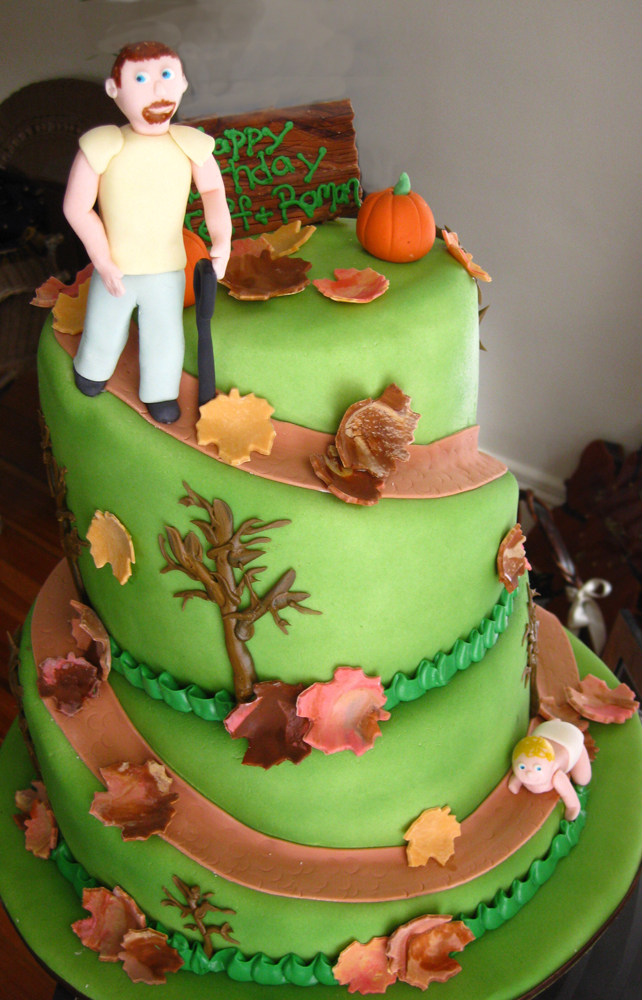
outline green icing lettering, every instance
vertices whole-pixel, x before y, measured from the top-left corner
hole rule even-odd
[[[231,147],[229,142],[224,136],[220,136],[215,139],[214,155],[219,155],[223,156],[228,155],[231,151]]]
[[[279,155],[272,161],[272,171],[278,176],[283,176],[289,173],[295,173],[295,169],[289,157],[283,155]]]
[[[247,154],[250,158],[254,152],[254,148],[264,137],[264,130],[250,126],[249,126],[244,130],[247,137]]]
[[[261,208],[256,212],[254,217],[257,222],[265,227],[268,224],[269,220],[274,214],[273,212],[268,210],[265,206],[261,206]]]
[[[253,213],[252,206],[252,199],[247,195],[240,195],[238,209],[236,212],[233,200],[228,198],[227,201],[232,220],[236,218],[241,218],[244,230],[249,230],[249,223],[248,219],[252,217]]]
[[[247,144],[247,137],[246,130],[241,131],[236,129],[226,129],[224,134],[231,146],[231,162],[237,162],[240,157],[240,149]]]
[[[310,163],[302,153],[298,153],[297,158],[305,164],[309,168],[304,178],[304,183],[310,183],[320,163],[327,152],[326,147],[320,147],[318,156],[314,164]]]
[[[288,133],[294,127],[294,123],[291,121],[287,121],[284,126],[283,130],[278,137],[266,126],[262,130],[264,137],[270,137],[274,140],[272,144],[266,148],[265,152],[269,155],[273,155]]]

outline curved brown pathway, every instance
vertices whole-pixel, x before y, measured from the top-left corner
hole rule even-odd
[[[474,426],[427,445],[410,445],[410,461],[399,464],[397,471],[386,483],[382,495],[384,499],[424,499],[448,496],[472,490],[502,476],[508,469],[498,460],[477,449],[479,426]],[[327,487],[314,474],[310,462],[311,454],[324,454],[326,448],[334,439],[332,435],[273,419],[276,435],[270,456],[253,454],[250,461],[238,467],[243,471],[263,478],[322,492],[328,492]],[[129,340],[106,389],[138,412],[152,425],[188,445],[218,460],[216,445],[198,445],[195,428],[198,417],[198,380],[193,376],[183,371],[179,396],[181,418],[173,425],[160,425],[153,421],[138,395],[139,373],[137,328],[132,322]],[[75,357],[81,337],[55,333],[57,341],[71,357]]]
[[[178,793],[177,810],[162,838],[193,860],[226,879],[256,890],[277,895],[346,902],[375,902],[414,897],[449,889],[471,880],[496,867],[531,838],[551,814],[559,798],[555,792],[539,795],[513,794],[508,791],[507,776],[475,812],[461,823],[461,835],[455,842],[455,855],[442,867],[433,859],[425,867],[408,868],[404,846],[366,849],[321,848],[291,843],[254,831],[219,808],[174,774],[172,790]],[[99,694],[71,718],[56,711],[51,699],[43,699],[49,712],[83,762],[100,781],[100,768],[124,761],[141,764],[156,755],[132,725],[108,682],[102,684]],[[50,656],[65,655],[76,646],[70,632],[70,600],[76,596],[67,566],[63,561],[51,575],[37,599],[32,624],[32,640],[36,664]],[[539,633],[562,629],[556,619],[544,613]]]

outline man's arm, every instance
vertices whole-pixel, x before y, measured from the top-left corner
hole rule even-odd
[[[232,233],[232,224],[226,200],[224,184],[219,167],[211,154],[203,165],[199,166],[192,161],[192,172],[195,183],[203,202],[205,220],[212,242],[210,253],[214,270],[219,279],[224,276],[230,254]]]
[[[64,215],[84,245],[89,256],[109,292],[116,297],[124,295],[125,290],[122,280],[123,274],[112,259],[107,237],[102,221],[94,209],[98,191],[99,177],[90,165],[82,149],[77,154],[71,169],[63,204]]]

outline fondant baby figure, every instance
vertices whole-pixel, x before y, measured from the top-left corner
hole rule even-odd
[[[206,222],[212,242],[211,259],[217,278],[224,275],[230,251],[232,227],[222,176],[213,156],[214,139],[197,129],[170,123],[188,84],[176,52],[158,42],[144,42],[126,46],[118,55],[104,87],[130,122],[122,128],[112,125],[95,128],[80,137],[80,149],[72,166],[64,202],[64,214],[84,244],[95,269],[90,285],[84,331],[74,363],[76,386],[89,397],[101,392],[115,368],[127,340],[132,311],[138,306],[140,369],[140,396],[154,420],[170,424],[181,416],[177,400],[184,354],[184,340],[182,316],[186,260],[182,229],[192,178],[202,198]]]
[[[515,747],[512,757],[513,773],[509,780],[509,790],[516,794],[522,785],[530,792],[540,793],[556,789],[566,807],[565,818],[569,821],[576,819],[580,811],[580,802],[568,774],[579,785],[587,785],[591,779],[591,764],[586,750],[582,731],[572,724],[558,720],[551,720],[537,726],[531,735],[524,738]]]

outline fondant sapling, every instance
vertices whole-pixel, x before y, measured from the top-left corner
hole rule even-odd
[[[213,156],[214,139],[195,128],[170,124],[188,84],[176,52],[158,42],[142,42],[124,47],[117,57],[104,89],[130,121],[122,129],[112,124],[94,129],[80,137],[80,149],[72,166],[64,202],[64,214],[84,244],[95,269],[90,285],[84,331],[74,363],[75,383],[85,395],[94,396],[103,390],[127,341],[131,314],[137,305],[140,346],[140,396],[154,420],[172,424],[180,415],[178,396],[184,353],[184,340],[182,316],[186,259],[182,229],[192,178],[202,198],[205,218],[212,242],[210,254],[217,278],[223,277],[229,259],[232,226],[221,173]],[[100,214],[93,208],[97,199]]]
[[[529,792],[538,793],[556,790],[565,804],[565,818],[569,821],[575,820],[580,812],[580,801],[570,779],[583,787],[591,781],[591,766],[581,729],[569,723],[554,719],[541,724],[531,734],[520,741],[514,749],[512,759],[513,773],[509,780],[509,790],[516,794],[523,785]]]

